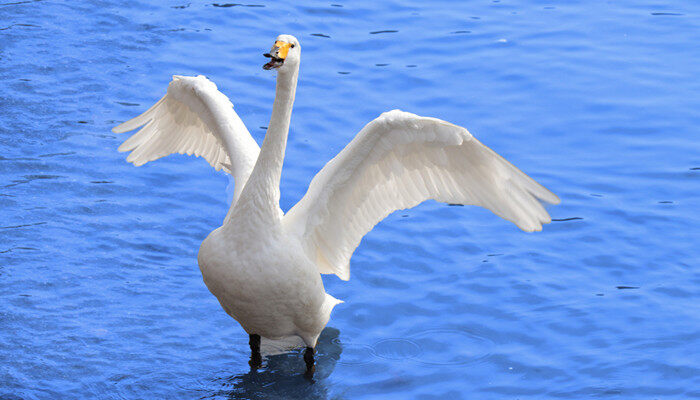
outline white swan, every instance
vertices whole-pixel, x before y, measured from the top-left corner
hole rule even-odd
[[[250,337],[252,367],[260,365],[260,337],[272,340],[301,339],[307,348],[304,355],[309,375],[314,371],[313,350],[334,306],[341,302],[325,292],[320,274],[335,274],[343,280],[350,279],[349,259],[364,235],[393,211],[412,207],[426,200],[483,206],[526,231],[537,231],[551,219],[539,200],[558,204],[557,197],[476,139],[465,129],[444,121],[395,110],[383,114],[365,126],[351,142],[314,177],[305,196],[285,215],[279,206],[279,184],[298,75],[301,49],[297,38],[280,34],[268,56],[272,60],[263,69],[277,69],[276,94],[269,126],[261,149],[256,144],[226,96],[217,90],[216,85],[202,76],[193,77],[175,76],[164,97],[143,114],[114,128],[116,134],[144,126],[120,146],[118,151],[131,151],[127,160],[137,166],[173,153],[202,155],[216,170],[223,169],[233,175],[235,182],[233,201],[222,225],[209,234],[200,247],[198,260],[204,281],[226,312],[240,323]]]

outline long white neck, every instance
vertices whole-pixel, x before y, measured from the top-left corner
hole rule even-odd
[[[276,87],[276,93],[269,125],[255,166],[243,190],[239,199],[227,216],[227,220],[234,214],[258,216],[265,220],[268,218],[279,219],[282,213],[279,206],[280,194],[279,187],[286,145],[298,76],[298,63],[292,71],[278,71]]]

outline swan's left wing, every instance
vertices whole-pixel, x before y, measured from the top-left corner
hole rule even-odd
[[[217,171],[223,169],[235,178],[234,202],[242,189],[252,170],[259,154],[259,147],[233,108],[231,101],[219,91],[215,84],[203,76],[192,77],[175,75],[168,86],[167,94],[149,109],[142,114],[113,128],[113,132],[118,133],[126,132],[141,127],[139,131],[127,139],[119,148],[121,152],[130,151],[127,161],[139,166],[151,161],[176,153],[201,156]]]
[[[396,110],[385,113],[365,126],[355,139],[333,159],[314,177],[306,194],[284,217],[285,227],[299,235],[309,257],[316,262],[321,273],[334,273],[344,280],[349,279],[349,259],[364,235],[391,212],[412,207],[428,199],[449,203],[476,205],[484,207],[528,232],[541,230],[542,224],[552,221],[539,200],[557,204],[559,198],[474,138],[466,129],[437,119],[423,117]]]

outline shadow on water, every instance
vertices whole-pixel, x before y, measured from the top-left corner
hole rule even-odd
[[[340,331],[334,328],[327,328],[321,333],[316,349],[316,372],[312,381],[304,377],[305,366],[302,357],[301,350],[273,356],[267,358],[262,369],[228,377],[219,377],[213,381],[221,386],[200,398],[205,399],[328,399],[328,388],[326,380],[333,370],[342,352],[342,348],[338,338]]]

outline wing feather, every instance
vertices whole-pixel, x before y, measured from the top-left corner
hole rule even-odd
[[[483,206],[526,231],[541,230],[542,224],[552,221],[540,201],[558,204],[559,198],[477,140],[466,129],[443,121],[394,110],[383,114],[365,127],[350,144],[333,159],[314,177],[306,194],[284,217],[285,226],[300,236],[309,257],[317,263],[320,273],[334,273],[344,280],[349,279],[349,259],[364,235],[393,211],[412,207],[430,198],[442,202]]]
[[[119,152],[131,152],[126,160],[138,166],[174,153],[193,155],[202,157],[217,171],[222,169],[232,174],[236,182],[234,202],[251,173],[259,153],[259,147],[235,112],[229,99],[219,91],[214,83],[201,75],[196,77],[174,76],[168,87],[167,94],[142,114],[113,128],[113,132],[121,133],[141,128],[118,147]]]

